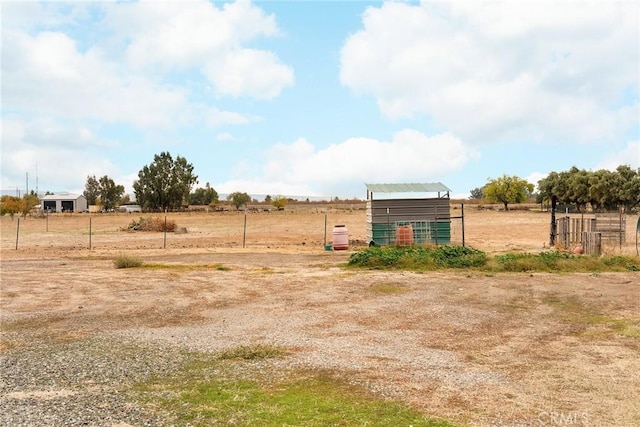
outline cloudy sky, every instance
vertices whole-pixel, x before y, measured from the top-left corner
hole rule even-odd
[[[640,1],[476,1],[444,2],[294,1],[220,2],[192,1],[100,2],[1,2],[2,192],[36,188],[45,191],[83,192],[87,176],[109,176],[129,191],[141,168],[151,163],[155,154],[167,151],[192,163],[202,188],[207,182],[220,193],[242,191],[254,195],[291,195],[366,198],[365,183],[441,181],[458,196],[505,173],[536,181],[551,171],[566,171],[572,166],[592,170],[626,164],[640,168]]]

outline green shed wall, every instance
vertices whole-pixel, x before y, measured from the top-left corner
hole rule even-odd
[[[396,244],[396,227],[402,225],[412,225],[413,233],[413,240],[415,244],[450,244],[451,234],[450,198],[425,198],[421,199],[395,199],[367,200],[367,241],[379,245]]]

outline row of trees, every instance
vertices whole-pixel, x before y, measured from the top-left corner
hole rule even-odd
[[[477,199],[484,198],[493,203],[502,203],[507,211],[508,204],[519,203],[535,198],[536,203],[550,202],[553,208],[559,203],[575,206],[579,211],[585,211],[588,207],[595,211],[604,210],[614,210],[622,208],[628,211],[640,206],[640,168],[635,170],[626,165],[621,165],[614,171],[605,170],[589,171],[572,167],[569,171],[557,172],[552,172],[546,177],[538,181],[538,192],[534,193],[534,185],[516,176],[504,175],[498,178],[488,180],[484,187],[471,190],[471,199]]]
[[[558,203],[574,205],[580,210],[585,210],[588,206],[595,210],[624,208],[628,211],[640,206],[640,168],[635,170],[623,164],[614,171],[602,170],[588,171],[574,167],[564,172],[553,172],[538,182],[539,193],[534,193],[534,185],[516,176],[505,175],[488,181],[483,187],[471,190],[471,198],[484,198],[495,203],[502,203],[506,211],[509,204],[518,203],[534,198],[538,204],[548,200],[554,206]],[[138,174],[138,178],[133,184],[136,201],[143,209],[153,211],[167,211],[179,209],[185,205],[215,205],[218,201],[219,195],[208,183],[202,188],[197,188],[192,194],[191,189],[198,181],[198,177],[193,172],[194,167],[184,157],[178,156],[174,159],[169,152],[163,152],[154,156],[153,162],[143,167]],[[87,177],[84,194],[90,205],[100,204],[104,210],[110,210],[129,202],[128,196],[124,196],[124,187],[115,183],[111,178],[105,175],[99,179],[94,176]],[[21,212],[25,215],[39,203],[37,195],[31,194],[21,198],[2,196],[1,214]],[[248,194],[243,192],[235,192],[228,195],[227,200],[238,209],[253,200]],[[289,200],[281,196],[264,199],[277,208],[283,208]]]
[[[184,157],[178,156],[174,159],[167,151],[154,156],[153,162],[143,167],[138,174],[138,178],[133,184],[136,201],[143,209],[154,211],[169,211],[179,209],[185,205],[214,205],[219,202],[219,194],[207,182],[204,188],[198,188],[191,192],[192,188],[198,181],[198,176],[193,173],[194,167]],[[95,176],[88,176],[86,184],[84,194],[90,204],[101,204],[104,210],[114,209],[118,204],[125,204],[130,200],[123,198],[124,187],[116,184],[107,175],[97,180]],[[238,209],[244,206],[252,200],[246,192],[235,192],[228,195],[227,200]],[[273,199],[267,195],[269,203],[278,208],[284,207],[287,201],[284,197],[277,196]]]
[[[621,165],[614,171],[605,170],[589,171],[572,167],[569,171],[561,172],[553,172],[538,182],[539,192],[537,202],[550,201],[553,205],[560,203],[575,205],[579,211],[584,211],[588,207],[595,211],[604,210],[614,210],[622,208],[628,212],[640,205],[640,168],[635,170],[626,165]]]

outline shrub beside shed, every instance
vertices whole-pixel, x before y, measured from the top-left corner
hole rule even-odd
[[[450,189],[438,181],[437,183],[379,184],[365,184],[367,189],[367,240],[370,245],[424,244],[451,244]]]

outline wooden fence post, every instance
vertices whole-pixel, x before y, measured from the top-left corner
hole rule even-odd
[[[582,242],[584,254],[598,256],[601,254],[602,234],[598,232],[582,232]]]

